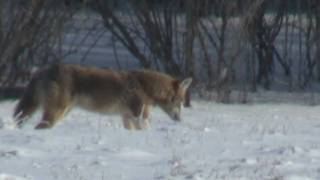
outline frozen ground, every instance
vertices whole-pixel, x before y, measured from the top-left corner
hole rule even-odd
[[[116,116],[104,116],[77,109],[73,110],[59,125],[50,130],[37,131],[32,129],[39,117],[38,113],[24,129],[12,129],[12,121],[11,114],[15,102],[8,101],[0,103],[0,180],[24,180],[28,179],[37,180],[168,180],[245,180],[249,179],[260,180],[315,180],[320,179],[320,106],[311,106],[294,103],[267,103],[263,102],[246,105],[226,105],[197,100],[190,109],[183,109],[184,121],[176,124],[158,109],[154,109],[153,114],[152,129],[145,131],[128,131],[122,128],[120,118]]]

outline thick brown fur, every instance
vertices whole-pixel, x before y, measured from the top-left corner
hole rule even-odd
[[[78,65],[70,65],[57,64],[44,68],[37,72],[28,85],[24,94],[16,106],[13,116],[14,116],[19,127],[36,111],[38,107],[43,107],[43,112],[42,119],[35,129],[51,128],[69,112],[75,105],[91,111],[108,114],[109,113],[122,115],[124,127],[128,129],[144,129],[148,127],[149,121],[149,113],[151,106],[157,105],[161,108],[174,120],[180,121],[180,111],[181,105],[184,101],[186,90],[192,82],[190,78],[181,82],[167,75],[158,72],[147,70],[139,70],[124,72],[103,69],[83,67]]]

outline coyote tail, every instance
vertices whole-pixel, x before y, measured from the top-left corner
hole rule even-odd
[[[33,78],[28,85],[22,97],[19,101],[15,108],[13,116],[14,117],[17,124],[20,125],[21,125],[26,117],[30,116],[34,113],[37,108],[39,104],[39,101],[37,96],[36,93],[37,78]]]

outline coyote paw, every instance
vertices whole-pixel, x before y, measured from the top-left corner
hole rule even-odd
[[[42,121],[34,128],[37,129],[47,129],[52,127],[54,125],[52,123],[44,121]]]
[[[150,128],[150,124],[148,119],[139,119],[139,123],[140,129],[144,129],[145,130]]]

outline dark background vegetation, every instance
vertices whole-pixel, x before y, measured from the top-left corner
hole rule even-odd
[[[212,93],[216,94],[215,99],[220,102],[230,102],[230,92],[237,90],[242,92],[241,102],[246,102],[246,92],[256,91],[260,88],[271,90],[304,91],[317,89],[320,78],[320,1],[316,0],[176,0],[39,0],[2,0],[0,6],[0,86],[14,94],[30,77],[35,69],[48,64],[67,60],[71,57],[77,57],[88,64],[93,64],[94,58],[87,58],[90,51],[96,48],[99,41],[106,34],[110,35],[109,44],[104,47],[106,51],[113,50],[114,62],[119,69],[125,69],[121,64],[120,49],[131,55],[127,59],[128,63],[137,63],[139,67],[149,68],[165,72],[179,78],[190,77],[194,78],[193,90],[203,97],[210,98]],[[87,30],[74,37],[76,46],[72,47],[66,47],[66,38],[69,32],[80,32],[79,28]],[[82,54],[75,50],[83,43],[88,41],[92,43]],[[85,28],[75,21],[87,16]]]

